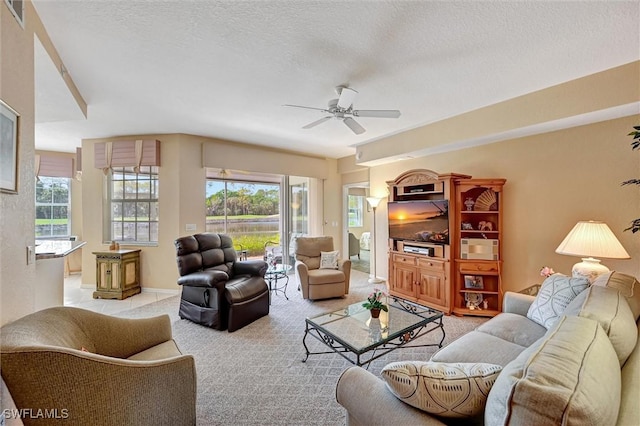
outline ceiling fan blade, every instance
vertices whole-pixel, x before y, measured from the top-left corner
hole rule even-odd
[[[309,129],[318,125],[334,117],[332,116],[327,116],[306,125],[301,128],[305,129]]]
[[[324,108],[318,108],[305,106],[286,104],[282,105],[286,107],[291,107],[309,109],[323,111],[327,112],[328,111]]]
[[[388,118],[398,118],[401,114],[399,110],[353,110],[352,112],[354,116],[361,117],[367,117]]]
[[[358,92],[354,90],[347,87],[342,87],[338,101],[337,106],[343,109],[347,109],[352,106],[354,100]]]
[[[354,133],[358,135],[364,133],[366,130],[352,118],[350,117],[345,117],[343,121]]]

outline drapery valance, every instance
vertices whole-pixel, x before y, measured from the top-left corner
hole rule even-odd
[[[139,171],[140,166],[160,166],[160,141],[156,140],[126,140],[122,141],[99,142],[94,145],[94,166],[107,172],[113,167],[133,167],[136,172]]]
[[[73,162],[73,157],[57,156],[42,154],[35,154],[35,175],[38,177],[59,177],[72,178],[74,173]]]

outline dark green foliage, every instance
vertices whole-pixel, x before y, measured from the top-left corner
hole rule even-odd
[[[634,137],[631,143],[632,150],[636,150],[640,149],[640,126],[634,126],[634,130],[627,135]],[[624,230],[626,231],[631,230],[632,234],[640,231],[640,217],[632,221],[630,226]],[[622,182],[621,186],[622,185],[640,185],[640,178],[635,178]]]

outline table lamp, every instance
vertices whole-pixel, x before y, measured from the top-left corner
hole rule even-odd
[[[576,263],[572,269],[572,277],[586,277],[591,284],[599,275],[609,272],[608,268],[600,263],[600,260],[596,258],[629,259],[629,255],[610,229],[604,222],[598,221],[579,221],[556,249],[556,253],[565,255],[578,256],[582,257],[582,262]]]
[[[376,277],[376,224],[376,209],[380,202],[382,198],[372,197],[367,197],[366,199],[368,203],[369,203],[373,210],[373,242],[371,254],[371,259],[373,267],[373,274],[368,281],[370,283],[380,283],[383,281]]]

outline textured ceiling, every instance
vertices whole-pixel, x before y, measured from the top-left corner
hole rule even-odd
[[[78,113],[56,111],[68,102],[51,103],[51,78],[36,77],[37,103],[36,148],[73,152],[83,138],[153,133],[188,133],[286,149],[334,158],[355,154],[355,146],[534,91],[640,59],[640,1],[457,2],[405,1],[100,1],[34,0],[34,5],[65,66],[88,105],[87,120],[68,119]],[[335,96],[334,87],[346,84],[359,92],[353,107],[361,109],[399,109],[403,113],[399,119],[356,118],[368,131],[356,136],[339,120],[330,120],[307,131],[301,127],[324,116],[320,111],[286,108],[283,103],[323,108]],[[59,70],[58,65],[39,65],[44,60],[36,60],[37,74]]]

